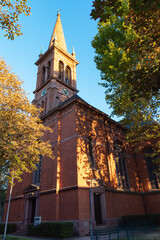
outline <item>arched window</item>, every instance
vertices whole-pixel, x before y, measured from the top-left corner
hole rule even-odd
[[[65,83],[70,84],[71,84],[71,68],[68,66],[66,66],[65,75]]]
[[[39,156],[39,161],[36,165],[37,170],[34,170],[33,175],[33,184],[39,184],[40,183],[41,171],[42,159],[42,155]]]
[[[51,62],[49,60],[48,64],[48,68],[47,77],[48,80],[51,76]]]
[[[89,136],[87,140],[87,146],[88,156],[89,160],[90,168],[95,168],[96,166],[95,158],[94,153],[94,145],[92,136]]]
[[[159,189],[159,182],[158,169],[158,165],[155,161],[156,157],[158,157],[154,155],[152,147],[149,147],[145,149],[144,154],[145,159],[148,171],[149,177],[149,178],[151,185],[152,189]]]
[[[42,71],[42,83],[46,82],[45,81],[45,72],[46,70],[45,66],[43,66]]]
[[[62,61],[59,61],[59,67],[58,78],[62,81],[63,81],[64,71],[64,65]]]
[[[88,139],[88,143],[89,157],[89,161],[91,166],[94,166],[94,161],[93,152],[93,148],[92,139],[90,135]]]
[[[114,144],[114,157],[116,166],[116,170],[118,183],[118,187],[125,189],[129,189],[129,186],[127,172],[126,165],[125,152],[121,143],[117,141]]]

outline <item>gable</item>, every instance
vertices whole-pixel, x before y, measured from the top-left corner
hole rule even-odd
[[[37,191],[39,190],[39,186],[37,186],[33,184],[29,185],[24,191],[26,193]]]

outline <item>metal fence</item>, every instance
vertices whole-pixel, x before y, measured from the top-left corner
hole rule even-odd
[[[141,236],[145,234],[147,234],[153,232],[157,232],[160,230],[157,226],[153,225],[144,225],[146,224],[139,226],[133,226],[135,225],[129,226],[116,227],[106,228],[99,230],[98,229],[94,231],[94,236],[95,240],[116,240],[114,239],[123,240],[133,240],[140,239]]]

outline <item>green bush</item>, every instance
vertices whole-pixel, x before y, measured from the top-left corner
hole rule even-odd
[[[160,224],[160,214],[147,214],[145,215],[134,215],[122,216],[121,220],[120,225],[124,226],[128,226],[132,225],[137,226],[144,226],[142,225],[149,226],[153,225],[155,226],[159,226]]]
[[[17,228],[17,225],[14,223],[8,223],[7,228],[7,233],[12,233],[16,232]],[[6,224],[2,223],[0,225],[0,234],[3,234],[4,233],[5,225]]]
[[[6,240],[33,240],[30,238],[26,238],[19,236],[6,236]],[[0,240],[3,240],[3,236],[4,235],[0,236]]]
[[[74,228],[73,226],[73,222],[44,222],[37,226],[32,225],[34,224],[29,224],[28,227],[28,235],[31,236],[49,237],[59,238],[63,238],[72,237],[73,235]]]

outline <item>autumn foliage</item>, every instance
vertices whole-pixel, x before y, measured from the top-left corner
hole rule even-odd
[[[18,23],[20,14],[25,14],[26,16],[30,15],[30,9],[32,9],[28,6],[27,5],[27,0],[0,0],[0,28],[6,31],[5,32],[5,36],[9,39],[13,40],[15,37],[16,36],[22,35],[21,29],[21,25]]]
[[[39,155],[52,157],[51,147],[49,142],[43,142],[42,139],[45,131],[49,131],[50,129],[44,126],[39,118],[39,110],[35,106],[31,104],[27,98],[25,93],[22,87],[22,81],[13,73],[11,73],[11,69],[7,66],[3,59],[0,59],[0,123],[1,121],[0,128],[0,179],[10,177],[11,172],[14,173],[14,178],[20,179],[20,176],[24,171],[29,172],[35,169],[35,165],[39,160]]]

